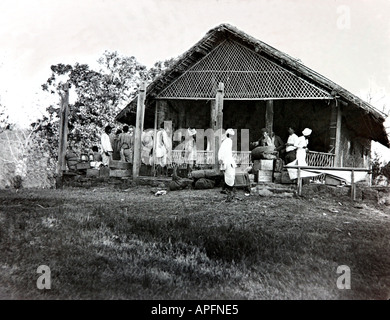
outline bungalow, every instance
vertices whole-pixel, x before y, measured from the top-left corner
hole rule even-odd
[[[144,128],[153,128],[165,121],[172,121],[174,128],[218,129],[218,113],[222,115],[219,127],[226,129],[230,127],[237,130],[235,152],[241,162],[247,162],[249,153],[247,141],[259,140],[261,127],[273,131],[286,142],[288,135],[287,128],[292,125],[296,126],[298,136],[305,127],[313,129],[310,141],[310,151],[307,159],[310,166],[369,168],[370,160],[371,141],[376,141],[390,148],[389,140],[384,127],[385,115],[369,104],[335,83],[304,65],[298,60],[258,40],[228,24],[221,24],[208,32],[203,38],[187,51],[176,59],[173,65],[147,86],[145,96]],[[137,101],[137,96],[117,115],[116,120],[122,123],[135,124]],[[205,162],[207,158],[213,158],[215,146],[209,150],[198,151],[198,159]]]

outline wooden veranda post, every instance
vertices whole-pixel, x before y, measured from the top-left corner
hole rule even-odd
[[[215,103],[215,114],[216,118],[214,131],[215,133],[215,138],[214,159],[214,168],[216,172],[220,171],[219,167],[218,154],[219,148],[221,144],[222,133],[223,119],[223,101],[224,89],[224,85],[221,81],[219,84],[216,96]]]
[[[135,138],[134,143],[134,148],[133,171],[133,179],[138,178],[141,165],[141,160],[142,140],[141,140],[143,129],[144,124],[145,102],[145,82],[141,82],[138,94],[137,106],[136,119]]]
[[[159,103],[157,100],[155,107],[155,112],[154,127],[154,131],[153,138],[154,136],[153,143],[153,158],[152,175],[155,176],[156,176],[156,151],[157,141],[156,136],[157,138],[158,122],[158,115]]]
[[[69,89],[68,84],[63,84],[59,92],[60,96],[60,116],[59,137],[58,160],[57,165],[57,169],[56,188],[62,188],[63,184],[63,172],[66,168],[66,163],[65,158],[67,147],[68,126],[69,100]]]
[[[273,100],[267,100],[266,103],[265,123],[265,128],[270,136],[273,130],[273,121],[274,115]]]
[[[301,196],[302,194],[302,184],[301,169],[302,168],[298,167],[297,180],[297,187],[298,195]]]
[[[335,146],[335,164],[334,162],[335,167],[339,167],[342,165],[341,160],[341,152],[340,154],[341,148],[341,122],[342,118],[341,107],[337,100],[336,101],[337,114],[336,127]]]
[[[331,110],[330,133],[330,152],[334,153],[334,167],[342,167],[341,156],[341,146],[340,148],[341,142],[341,125],[342,115],[340,102],[336,98],[332,101]]]
[[[354,170],[351,170],[351,198],[354,202],[356,199],[356,187],[354,174]]]

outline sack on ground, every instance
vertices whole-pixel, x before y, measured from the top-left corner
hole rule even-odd
[[[172,180],[174,181],[170,181],[169,186],[169,190],[172,191],[180,190],[185,189],[188,185],[188,183],[184,183],[184,181],[182,180]]]
[[[195,189],[210,189],[214,188],[215,184],[215,181],[213,180],[208,179],[204,178],[199,178],[195,183]]]

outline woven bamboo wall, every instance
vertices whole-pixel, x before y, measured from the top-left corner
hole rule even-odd
[[[225,99],[250,99],[283,98],[307,98],[311,99],[320,98],[329,98],[329,94],[323,90],[308,82],[273,62],[268,60],[259,54],[232,40],[226,40],[218,46],[201,60],[191,67],[182,75],[161,92],[157,97],[162,98],[214,98],[219,82],[223,82],[225,86]]]

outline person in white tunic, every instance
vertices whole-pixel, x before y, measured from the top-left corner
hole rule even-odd
[[[105,127],[105,131],[101,136],[101,142],[102,158],[102,162],[104,166],[108,166],[109,164],[110,159],[112,159],[113,150],[110,139],[109,135],[112,131],[111,125],[110,127],[109,125]]]
[[[192,129],[190,127],[187,131],[187,138],[185,142],[184,148],[185,152],[185,157],[187,165],[187,169],[190,171],[192,170],[196,162],[197,158],[197,151],[196,142],[194,138],[196,134],[196,129]]]
[[[295,133],[295,130],[291,125],[288,129],[289,136],[286,145],[285,143],[286,150],[285,148],[284,160],[286,164],[291,164],[293,161],[295,164],[296,156],[296,151],[297,147],[298,137]]]
[[[296,156],[296,163],[294,164],[301,166],[307,166],[306,158],[306,154],[307,148],[309,142],[308,137],[309,139],[311,132],[312,134],[312,130],[308,128],[305,128],[302,132],[303,135],[298,138],[296,145],[297,149]]]
[[[231,136],[233,136],[235,133],[233,129],[230,128],[226,130],[226,138],[222,142],[218,152],[218,157],[220,168],[224,173],[224,188],[227,192],[227,201],[231,201],[233,197],[232,193],[235,180],[235,173],[236,163],[233,157],[232,147],[233,143]]]
[[[141,159],[142,163],[148,165],[152,166],[154,165],[152,151],[153,153],[154,141],[154,131],[149,129],[148,130],[144,130],[141,135]]]
[[[156,168],[157,176],[158,176],[165,171],[167,163],[167,159],[169,144],[169,137],[162,124],[159,131],[157,132],[156,137],[156,149],[155,153],[156,161]]]

